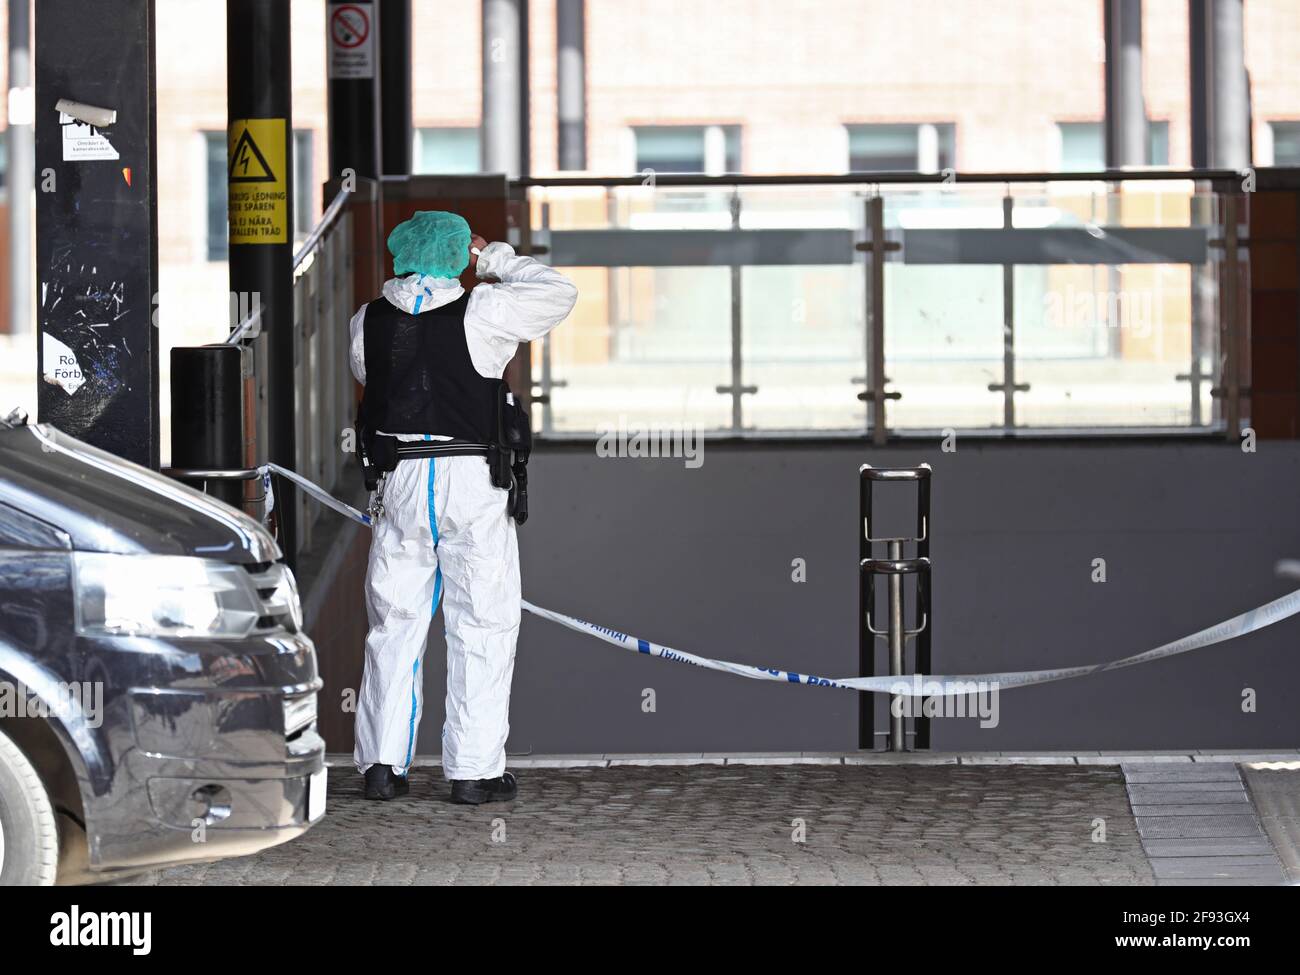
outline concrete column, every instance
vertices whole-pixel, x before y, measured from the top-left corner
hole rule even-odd
[[[1150,161],[1148,127],[1143,92],[1142,51],[1142,0],[1104,0],[1104,21],[1106,56],[1105,83],[1105,159],[1107,168],[1147,165]]]
[[[1192,161],[1194,166],[1240,170],[1251,164],[1251,110],[1248,79],[1244,57],[1243,0],[1189,0],[1190,67],[1192,122]]]
[[[585,4],[585,0],[557,0],[557,90],[558,112],[558,168],[562,170],[583,170],[587,168],[586,157]]]
[[[528,37],[526,0],[482,0],[482,170],[487,173],[504,173],[511,179],[528,174],[529,168],[527,51]]]

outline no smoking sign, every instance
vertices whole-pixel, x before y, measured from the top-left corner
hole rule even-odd
[[[372,25],[373,12],[370,4],[346,3],[330,3],[329,8],[329,45],[328,76],[332,79],[373,79],[375,69],[374,32]]]

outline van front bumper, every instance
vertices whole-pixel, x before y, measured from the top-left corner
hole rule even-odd
[[[152,666],[149,684],[124,689],[109,706],[104,728],[115,760],[110,790],[86,801],[86,831],[90,870],[98,872],[132,871],[249,854],[297,837],[322,818],[325,808],[325,744],[310,720],[305,727],[285,727],[299,711],[285,704],[314,697],[320,686],[313,644],[304,634],[278,634],[274,638],[202,645],[174,644],[170,655],[149,654],[146,659],[169,661],[165,677]]]

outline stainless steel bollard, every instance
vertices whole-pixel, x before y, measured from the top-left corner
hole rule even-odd
[[[906,657],[907,640],[916,638],[913,673],[927,673],[930,667],[930,633],[931,595],[929,550],[930,530],[930,468],[927,464],[914,468],[874,468],[865,464],[860,470],[859,551],[860,579],[859,600],[860,638],[859,642],[860,676],[875,674],[875,639],[886,640],[888,675],[898,677],[908,676]],[[908,751],[910,735],[912,747],[929,748],[929,719],[919,712],[912,715],[912,731],[909,731],[901,695],[890,695],[888,730],[875,731],[875,696],[865,693],[860,695],[859,748],[874,748],[878,738],[888,737],[890,751]],[[914,482],[918,489],[917,535],[908,537],[877,537],[872,534],[872,487],[876,481]],[[875,576],[886,574],[889,605],[887,627],[881,630],[875,626]],[[917,574],[915,616],[916,628],[907,628],[902,576]],[[887,558],[873,558],[873,545],[886,545]],[[915,545],[915,557],[903,557],[907,545]]]

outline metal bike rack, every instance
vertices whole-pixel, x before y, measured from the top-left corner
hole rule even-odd
[[[887,640],[889,676],[904,675],[907,640],[914,639],[914,673],[929,673],[931,664],[931,626],[932,610],[930,547],[930,493],[932,469],[927,463],[914,468],[876,468],[864,464],[860,469],[860,515],[858,528],[860,569],[859,600],[859,675],[875,676],[875,638]],[[875,537],[872,533],[873,487],[876,482],[911,482],[917,485],[917,533],[911,537]],[[895,714],[896,695],[891,695],[888,730],[875,730],[874,694],[864,692],[859,695],[859,748],[875,749],[877,737],[887,737],[889,751],[907,751],[907,733],[904,716]],[[876,628],[875,580],[880,574],[888,578],[889,612],[887,628]],[[906,575],[916,575],[915,627],[905,626],[903,584]],[[929,718],[918,712],[913,718],[913,748],[930,748]],[[886,558],[875,558],[872,547],[878,544],[887,546]],[[915,546],[914,557],[904,557],[905,545]]]

